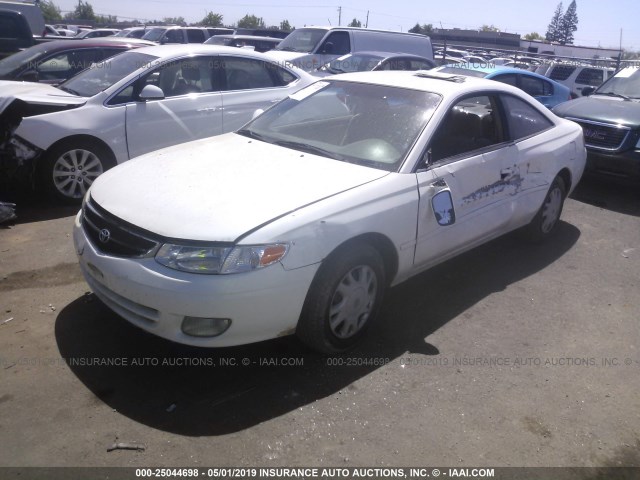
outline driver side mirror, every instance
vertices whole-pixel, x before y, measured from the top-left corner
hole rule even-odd
[[[162,89],[154,85],[146,85],[142,90],[139,95],[139,99],[144,102],[152,100],[161,100],[165,98],[165,95]]]
[[[440,226],[447,226],[455,223],[455,212],[452,198],[450,190],[446,189],[438,192],[432,199],[432,207],[437,221]]]
[[[584,87],[581,92],[581,95],[584,96],[589,96],[595,92],[596,88],[591,86],[587,87]]]

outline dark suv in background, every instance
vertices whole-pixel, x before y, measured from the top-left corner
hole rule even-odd
[[[556,106],[553,110],[557,115],[574,121],[582,126],[588,155],[587,160],[587,171],[631,179],[640,180],[640,67],[628,67],[622,69],[598,88],[586,87],[582,92],[585,96]]]

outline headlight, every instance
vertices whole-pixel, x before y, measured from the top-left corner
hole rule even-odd
[[[181,271],[204,274],[227,274],[244,272],[263,268],[279,261],[288,253],[288,244],[278,244],[251,246],[221,247],[211,247],[189,246],[170,244],[164,244],[155,256],[156,261],[169,268]]]

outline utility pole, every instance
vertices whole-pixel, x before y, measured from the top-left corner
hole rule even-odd
[[[339,17],[339,21],[338,26],[341,26],[341,12],[342,8],[340,5],[338,8]]]
[[[369,11],[367,11],[366,21],[365,24],[365,28],[369,28],[368,27]]]

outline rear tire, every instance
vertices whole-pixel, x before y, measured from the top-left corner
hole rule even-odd
[[[328,354],[343,352],[353,347],[364,335],[367,329],[374,320],[378,312],[386,286],[386,282],[383,259],[376,249],[365,243],[354,243],[341,248],[324,261],[310,287],[296,331],[297,338],[315,350]]]
[[[80,139],[73,141],[65,142],[55,146],[46,153],[40,173],[40,179],[42,187],[48,194],[65,203],[80,203],[89,187],[99,175],[116,164],[113,154],[106,148],[91,140]]]
[[[561,177],[556,177],[552,183],[541,207],[537,214],[525,229],[526,234],[529,240],[535,243],[539,243],[545,240],[553,234],[561,215],[566,194],[566,188],[564,182]]]

